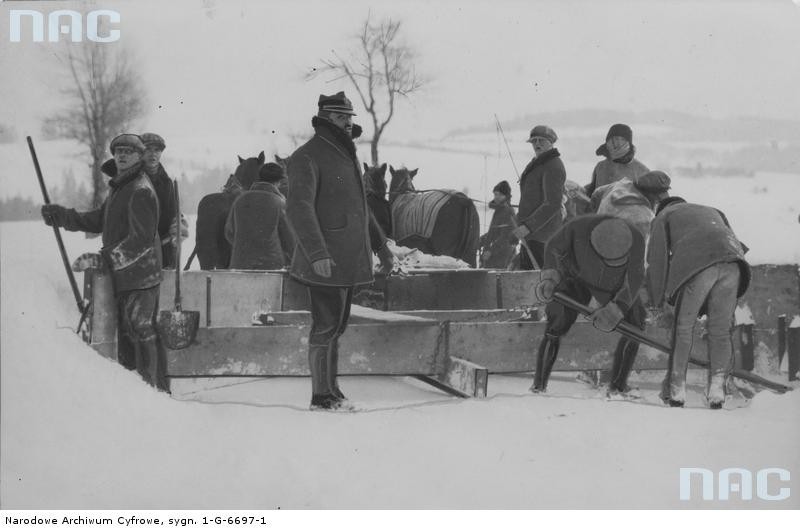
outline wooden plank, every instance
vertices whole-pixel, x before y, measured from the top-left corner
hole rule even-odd
[[[206,297],[207,277],[211,276],[211,325],[215,327],[244,326],[250,325],[253,314],[259,311],[271,312],[281,310],[283,286],[285,273],[276,272],[216,271],[186,271],[181,277],[182,309],[200,311],[200,325],[205,327],[207,319],[207,302]],[[173,308],[175,276],[170,271],[164,271],[160,292],[160,309],[169,309]]]
[[[522,317],[523,311],[519,310],[497,309],[473,309],[471,310],[425,310],[397,311],[396,314],[415,316],[439,321],[478,322],[497,322],[512,321]]]
[[[214,328],[200,328],[195,344],[183,350],[167,350],[168,375],[198,377],[232,375],[263,376],[289,376],[308,375],[307,355],[309,326],[266,326],[262,327]],[[440,327],[437,322],[404,322],[387,324],[351,324],[340,340],[339,367],[341,375],[394,375],[419,374],[435,375],[444,369],[445,353],[440,353],[439,339]]]
[[[387,323],[394,322],[411,322],[415,321],[422,322],[430,322],[433,320],[409,313],[411,312],[399,313],[379,310],[362,306],[354,303],[351,307],[351,317],[355,317],[370,321]]]
[[[431,275],[423,274],[408,276],[391,276],[385,279],[385,309],[391,311],[423,309],[435,309],[439,307],[435,281]]]
[[[502,303],[498,306],[509,309],[526,307],[536,305],[533,294],[540,279],[540,271],[502,271],[496,273],[502,294],[498,297]]]
[[[485,367],[492,373],[534,371],[537,348],[545,332],[546,322],[450,322],[449,355],[468,360]],[[590,323],[578,321],[562,340],[558,358],[553,370],[562,371],[611,368],[614,350],[619,337],[616,333],[604,333],[594,329]],[[648,346],[640,346],[635,369],[664,369],[667,365],[667,355]],[[698,338],[693,356],[707,358],[704,341]],[[648,329],[648,334],[665,342],[665,330]]]
[[[95,269],[91,269],[84,272],[84,298],[90,301],[91,307],[87,320],[89,329],[88,338],[88,344],[103,356],[116,361],[118,348],[117,339],[117,305],[113,290],[111,275]]]
[[[448,359],[447,366],[444,373],[437,379],[452,389],[453,388],[468,396],[481,398],[486,397],[487,393],[488,375],[488,369],[461,358],[451,356]]]

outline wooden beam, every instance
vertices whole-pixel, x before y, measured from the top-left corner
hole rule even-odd
[[[307,358],[309,326],[274,325],[261,327],[200,328],[195,343],[184,350],[167,350],[167,373],[171,376],[191,376],[195,377],[237,375],[260,376],[309,375]],[[424,321],[383,324],[351,324],[340,340],[339,369],[341,375],[398,375],[419,374],[436,375],[444,370],[446,355],[440,342],[440,323]]]

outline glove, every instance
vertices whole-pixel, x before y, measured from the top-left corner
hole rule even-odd
[[[324,278],[330,278],[332,273],[332,266],[335,264],[331,258],[324,258],[315,261],[312,263],[312,267],[315,273],[320,276]]]
[[[536,301],[540,304],[546,304],[552,301],[555,290],[558,285],[561,281],[561,275],[556,269],[545,269],[541,271],[539,283],[536,285],[534,294]]]
[[[62,227],[66,222],[68,209],[62,206],[55,204],[46,204],[41,207],[41,214],[45,223],[49,226]]]
[[[162,240],[162,244],[170,243],[177,244],[177,240],[176,225],[174,219],[169,228],[169,236],[163,239]],[[182,213],[180,216],[180,234],[181,240],[185,240],[189,237],[188,224]]]
[[[599,308],[589,315],[589,318],[596,329],[606,332],[610,332],[614,330],[624,317],[624,314],[618,305],[612,301]]]
[[[72,264],[72,270],[75,272],[82,272],[88,269],[102,269],[105,265],[104,261],[101,255],[96,253],[87,252],[78,257]]]
[[[385,244],[378,250],[377,254],[380,260],[381,266],[380,272],[388,275],[394,270],[395,266],[395,259],[394,255],[387,244]]]

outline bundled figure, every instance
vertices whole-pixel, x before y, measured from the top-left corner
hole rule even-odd
[[[559,152],[554,145],[558,138],[554,130],[545,125],[538,125],[531,130],[528,142],[532,144],[535,156],[526,167],[520,177],[521,196],[517,218],[518,225],[512,233],[519,239],[525,240],[533,255],[536,265],[526,252],[520,253],[520,267],[524,270],[534,270],[537,263],[540,268],[544,257],[544,248],[547,241],[562,225],[565,214],[562,204],[566,178],[566,171]]]
[[[488,205],[494,211],[488,232],[480,237],[480,264],[481,268],[505,269],[509,266],[514,256],[516,240],[512,233],[514,229],[514,208],[510,205],[511,197],[511,191],[509,183],[503,180],[493,188],[494,198]]]
[[[750,268],[744,257],[746,249],[736,237],[723,213],[711,207],[686,203],[681,197],[673,197],[661,202],[652,225],[648,256],[647,283],[651,303],[658,307],[667,304],[674,306],[673,349],[663,387],[661,397],[672,406],[683,406],[686,398],[686,375],[693,342],[695,326],[700,315],[706,314],[710,365],[707,392],[709,408],[720,409],[725,401],[725,383],[733,367],[732,333],[737,299],[746,292],[750,279]]]
[[[164,140],[160,135],[153,133],[144,133],[140,136],[145,146],[145,150],[143,158],[143,168],[152,183],[159,201],[159,214],[158,229],[162,247],[163,268],[172,269],[180,265],[175,263],[175,255],[178,226],[175,221],[178,215],[173,183],[160,161],[163,152],[166,146]],[[188,223],[180,213],[180,236],[183,240],[188,237]]]
[[[232,249],[229,268],[247,270],[274,270],[283,268],[286,264],[285,254],[292,251],[294,247],[294,238],[285,213],[285,198],[277,188],[286,177],[283,168],[275,163],[267,163],[259,171],[258,180],[246,191],[237,197],[232,206],[225,225],[225,237],[231,243]]]
[[[596,154],[606,158],[595,166],[591,182],[585,187],[587,195],[591,197],[595,190],[603,186],[625,179],[633,181],[636,177],[649,172],[649,168],[635,158],[636,150],[632,140],[633,135],[632,130],[627,124],[613,124],[607,134],[605,143],[597,147]]]
[[[114,158],[116,171],[110,182],[110,193],[101,207],[92,211],[80,212],[57,205],[46,205],[41,208],[45,224],[62,227],[71,231],[102,233],[102,248],[99,254],[83,254],[72,267],[80,271],[90,268],[108,268],[111,272],[118,312],[118,361],[127,369],[136,369],[145,381],[161,390],[169,391],[166,375],[166,357],[156,330],[155,321],[159,303],[159,291],[162,272],[161,242],[158,232],[159,207],[156,193],[142,166],[142,156],[146,148],[138,135],[122,133],[111,141],[110,150]]]
[[[643,330],[647,312],[638,294],[644,279],[644,237],[624,220],[605,215],[587,214],[565,224],[547,243],[541,280],[536,289],[536,298],[546,304],[547,323],[545,336],[539,346],[532,392],[544,392],[559,351],[560,337],[567,333],[577,319],[577,312],[552,300],[554,293],[559,292],[586,306],[593,296],[601,306],[590,315],[593,325],[601,331],[610,332],[623,320]],[[623,337],[617,342],[608,393],[627,393],[631,390],[627,383],[638,349],[638,342]]]
[[[312,324],[309,339],[309,362],[312,384],[311,409],[332,409],[349,408],[346,399],[338,384],[338,340],[347,328],[354,286],[372,283],[372,250],[377,251],[385,273],[392,271],[394,259],[382,231],[368,209],[361,169],[352,137],[354,111],[352,104],[342,91],[332,96],[320,95],[318,103],[318,114],[312,119],[315,135],[291,155],[287,168],[289,177],[288,216],[297,238],[290,269],[291,276],[308,286],[311,303]]]
[[[597,188],[592,196],[592,204],[591,209],[598,214],[611,215],[626,220],[644,236],[646,242],[649,237],[651,221],[654,217],[654,211],[659,202],[667,197],[671,183],[671,179],[665,172],[655,170],[638,176],[631,180],[626,178],[613,183]]]

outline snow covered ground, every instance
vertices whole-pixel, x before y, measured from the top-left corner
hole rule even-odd
[[[354,414],[307,412],[310,383],[304,378],[237,380],[213,384],[208,381],[177,381],[173,397],[154,392],[130,372],[96,354],[72,332],[78,317],[50,227],[34,222],[0,224],[2,330],[0,378],[0,501],[4,509],[51,508],[95,509],[384,508],[642,508],[719,507],[800,508],[800,423],[800,391],[783,395],[761,392],[746,406],[739,401],[718,412],[704,409],[697,375],[690,390],[690,409],[663,408],[657,401],[657,377],[644,373],[635,377],[645,396],[642,403],[607,401],[569,374],[556,374],[548,397],[528,394],[529,377],[490,377],[487,400],[454,399],[409,378],[343,377],[342,388],[364,410]],[[730,501],[679,500],[679,468],[702,467],[716,472],[733,466],[753,471],[775,466],[791,471],[791,497],[784,501],[740,500],[735,492]],[[79,234],[64,234],[70,258],[100,245]]]

